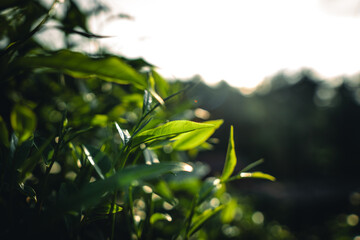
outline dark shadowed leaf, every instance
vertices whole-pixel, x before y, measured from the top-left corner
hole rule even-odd
[[[189,238],[192,234],[193,234],[198,230],[199,230],[204,223],[213,216],[224,208],[224,205],[221,205],[213,209],[208,209],[206,210],[201,214],[195,218],[193,219],[191,227],[189,232],[188,233]]]
[[[4,146],[8,147],[10,146],[9,139],[9,134],[5,123],[2,117],[0,115],[0,144],[1,142]]]
[[[67,50],[62,50],[54,54],[45,56],[39,56],[25,57],[19,60],[19,64],[24,67],[41,68],[39,67],[52,68],[62,70],[75,77],[85,78],[92,77],[97,77],[104,80],[121,84],[133,84],[140,89],[144,89],[148,86],[145,77],[137,72],[119,58],[114,56],[102,58],[95,58],[84,55],[84,54]]]
[[[127,186],[135,181],[144,180],[158,177],[166,173],[172,172],[185,171],[192,171],[192,167],[186,163],[179,162],[175,163],[163,163],[148,165],[140,165],[128,167],[123,169],[112,176],[103,180],[99,180],[88,184],[81,189],[78,193],[71,196],[65,200],[59,205],[60,209],[64,211],[71,210],[76,210],[87,207],[92,206],[99,202],[102,196],[106,193],[110,191],[118,190]]]

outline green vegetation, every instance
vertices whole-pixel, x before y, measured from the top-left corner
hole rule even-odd
[[[193,160],[197,153],[212,147],[208,140],[224,121],[218,120],[196,122],[186,117],[185,110],[192,111],[192,104],[183,95],[191,86],[177,82],[170,84],[163,79],[152,65],[141,59],[129,59],[107,53],[87,54],[74,51],[67,35],[76,34],[86,38],[102,37],[89,32],[86,26],[86,19],[90,13],[83,14],[74,1],[65,1],[66,7],[62,18],[52,14],[59,0],[48,9],[40,2],[30,1],[1,1],[0,6],[1,27],[0,36],[2,46],[0,57],[0,97],[1,101],[0,118],[0,206],[1,214],[0,239],[35,238],[78,239],[222,239],[245,236],[252,230],[255,234],[263,234],[264,215],[260,212],[254,212],[250,205],[241,205],[241,200],[230,194],[226,188],[228,182],[250,177],[274,180],[272,176],[259,172],[248,172],[256,163],[234,174],[237,163],[233,130],[231,126],[228,147],[221,176],[209,177],[206,165]],[[33,37],[42,30],[49,19],[57,22],[57,28],[63,31],[68,48],[53,52]],[[268,235],[268,239],[290,239],[290,233],[284,229]],[[280,225],[273,224],[273,227],[282,229]]]

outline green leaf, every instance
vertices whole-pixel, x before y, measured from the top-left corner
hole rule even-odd
[[[160,75],[153,69],[152,68],[151,73],[155,81],[155,86],[158,93],[163,97],[167,95],[169,88],[169,83]]]
[[[151,94],[146,90],[144,91],[143,104],[143,111],[142,109],[143,114],[145,114],[151,110],[151,106],[152,100]]]
[[[237,161],[237,160],[234,143],[233,134],[233,126],[231,126],[230,135],[229,139],[228,146],[225,163],[221,178],[220,177],[221,181],[226,181],[232,174],[236,165]]]
[[[91,125],[94,126],[106,127],[106,126],[108,122],[109,117],[107,115],[101,114],[97,114],[92,118],[91,123]]]
[[[220,127],[223,122],[223,120],[214,120],[212,121],[202,122],[206,124],[211,124],[214,126],[211,128],[202,129],[186,133],[180,135],[174,139],[175,141],[172,145],[173,149],[176,150],[180,151],[189,150],[194,148],[202,144],[214,133],[216,129]]]
[[[15,105],[10,115],[11,125],[19,140],[19,144],[22,142],[26,141],[28,138],[32,136],[34,131],[36,127],[36,117],[32,110],[29,108],[25,106],[19,105]]]
[[[104,215],[113,214],[119,212],[120,212],[124,209],[122,207],[116,204],[108,203],[107,202],[105,203],[100,204],[94,208],[93,212],[97,214],[106,214]]]
[[[159,104],[164,105],[165,103],[163,99],[162,100],[161,96],[156,93],[155,88],[155,81],[152,75],[152,72],[148,72],[148,83],[149,87],[148,90],[151,94],[158,102]]]
[[[121,140],[124,146],[125,145],[129,142],[129,141],[131,137],[128,131],[129,130],[124,129],[126,130],[122,130],[119,125],[115,122],[115,125],[118,132]]]
[[[276,178],[268,174],[260,172],[240,172],[236,177],[235,175],[236,179],[249,178],[257,178],[266,179],[271,181],[275,181],[276,179]]]
[[[112,165],[111,161],[107,155],[105,153],[94,147],[89,145],[85,145],[87,150],[90,154],[92,157],[95,164],[100,172],[100,173],[104,175],[110,171]],[[86,152],[85,153],[86,155]]]
[[[0,115],[0,141],[4,146],[8,147],[10,146],[9,139],[9,135],[8,130],[4,121],[2,117]]]
[[[147,89],[147,83],[145,77],[137,72],[123,61],[119,58],[114,56],[102,58],[89,57],[81,53],[69,51],[70,50],[62,50],[54,54],[46,56],[37,56],[25,57],[19,60],[19,66],[36,68],[43,67],[51,68],[64,71],[74,77],[86,78],[91,77],[97,77],[103,80],[120,84],[132,84],[141,89]]]
[[[19,184],[18,185],[18,190],[22,193],[29,197],[36,202],[37,200],[37,198],[35,190],[31,187],[27,185],[23,184],[25,183],[21,183]]]
[[[156,185],[154,189],[153,189],[155,193],[161,197],[166,201],[172,205],[175,206],[176,204],[176,200],[166,181],[162,180],[160,180]]]
[[[209,128],[213,128],[215,126],[211,124],[200,123],[189,121],[183,120],[179,120],[177,121],[173,121],[152,129],[146,130],[137,134],[134,138],[133,141],[133,146],[136,146],[142,143],[148,142],[154,140],[174,137],[180,134],[193,131],[196,130]]]
[[[16,135],[13,135],[10,145],[11,156],[13,163],[13,167],[16,169],[18,169],[26,160],[29,155],[34,142],[33,143],[33,138],[31,138],[27,140],[22,143],[17,142]]]
[[[208,209],[204,211],[204,212],[195,218],[194,217],[192,225],[188,233],[188,237],[189,237],[201,228],[202,225],[209,219],[224,208],[224,205],[221,205],[213,209]]]
[[[88,149],[88,148],[84,146],[86,145],[82,145],[83,150],[87,158],[87,159],[94,168],[97,173],[101,179],[105,179],[105,178],[102,171],[98,165],[97,166],[97,161],[94,159],[100,155],[98,155],[92,156],[92,155]],[[92,153],[96,154],[94,150]],[[111,165],[110,166],[111,168]]]
[[[200,190],[199,193],[198,200],[197,204],[199,205],[200,204],[215,193],[217,190],[221,188],[221,183],[220,179],[216,178],[207,178],[202,185]]]
[[[222,223],[230,223],[234,218],[236,214],[236,210],[238,206],[237,203],[238,202],[234,199],[231,199],[225,206],[224,210],[221,213],[221,217]]]
[[[135,181],[148,180],[146,179],[158,178],[159,176],[169,172],[188,171],[192,171],[192,167],[186,163],[180,162],[175,163],[163,163],[148,165],[140,165],[128,167],[123,169],[119,171],[115,174],[110,177],[103,180],[99,180],[88,184],[81,189],[77,194],[74,194],[59,204],[60,210],[64,211],[73,210],[83,209],[87,207],[92,206],[99,202],[101,198],[105,193],[121,189],[127,186]]]
[[[27,174],[32,172],[41,157],[43,157],[46,164],[47,160],[47,156],[43,156],[47,151],[48,155],[51,150],[51,146],[50,148],[51,141],[55,138],[52,136],[45,141],[44,141],[40,147],[40,148],[37,147],[34,141],[33,145],[36,147],[37,151],[30,157],[23,161],[20,167],[21,172],[19,177],[20,181],[23,181]],[[29,141],[24,142],[25,143]]]
[[[161,220],[165,220],[169,222],[173,221],[172,220],[171,216],[169,214],[163,213],[154,213],[150,218],[150,224],[154,224],[156,222]]]
[[[264,159],[260,159],[248,165],[241,170],[241,172],[245,172],[253,168],[254,168],[264,162]]]

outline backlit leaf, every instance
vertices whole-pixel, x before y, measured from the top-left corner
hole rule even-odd
[[[137,72],[118,57],[112,56],[113,57],[98,58],[90,57],[80,53],[67,50],[62,50],[54,54],[45,56],[37,56],[25,57],[19,60],[19,64],[24,67],[31,67],[35,68],[44,67],[62,70],[75,77],[85,78],[90,77],[97,77],[104,80],[121,84],[132,84],[141,89],[146,89],[147,85],[145,77]]]
[[[29,108],[25,106],[19,105],[15,105],[11,113],[10,119],[11,121],[11,125],[19,140],[19,143],[23,142],[29,138],[30,137],[31,137],[36,127],[36,117],[32,110]]]
[[[266,179],[271,181],[275,181],[276,179],[276,178],[268,174],[260,172],[240,172],[236,177],[237,179],[248,178],[257,178]]]
[[[213,128],[215,126],[211,124],[192,122],[193,121],[179,120],[177,121],[173,121],[152,129],[146,130],[137,134],[134,138],[133,141],[133,146],[136,146],[142,143],[148,142],[153,140],[167,138],[174,137],[180,134],[197,130],[209,128]]]
[[[234,143],[233,134],[233,126],[231,126],[230,135],[229,139],[228,146],[225,163],[221,178],[221,181],[226,181],[232,174],[236,165],[237,161],[237,160]]]
[[[188,150],[192,149],[204,143],[215,131],[218,127],[220,127],[223,122],[223,120],[216,120],[212,121],[203,122],[206,124],[211,124],[214,126],[211,128],[207,128],[194,131],[186,133],[180,135],[174,139],[175,141],[172,145],[173,149],[181,151]]]
[[[156,222],[161,220],[165,220],[169,222],[173,221],[172,220],[171,216],[169,214],[163,213],[154,213],[150,218],[150,224],[154,224]]]

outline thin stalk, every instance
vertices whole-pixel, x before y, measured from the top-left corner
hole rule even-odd
[[[64,137],[67,131],[63,131],[63,125],[65,118],[66,113],[64,113],[63,118],[62,122],[61,120],[60,131],[60,135],[58,140],[55,146],[54,153],[52,157],[49,165],[46,169],[45,176],[40,188],[41,190],[40,194],[40,198],[37,206],[39,214],[41,211],[44,200],[45,188],[46,190],[48,180],[50,173],[51,169],[57,158],[58,154],[60,150],[60,146],[62,145]]]
[[[188,218],[187,218],[185,234],[185,239],[188,239],[189,238],[188,234],[190,230],[193,217],[195,212],[195,208],[198,201],[199,196],[197,195],[196,195],[193,200],[191,206],[190,212]]]
[[[135,127],[133,132],[137,132],[136,131],[139,127],[143,120],[147,118],[156,108],[162,105],[162,104],[158,102],[158,103],[153,106],[149,111],[144,114],[138,122],[136,126]],[[192,85],[189,86],[167,97],[163,99],[164,101],[165,102],[178,95],[181,93],[186,91],[192,87],[194,86]]]
[[[112,223],[111,232],[111,238],[109,239],[113,240],[115,235],[115,231],[116,215],[116,211],[114,214],[113,211],[115,208],[116,201],[117,197],[117,193],[119,192],[115,191],[110,210],[110,214]]]

